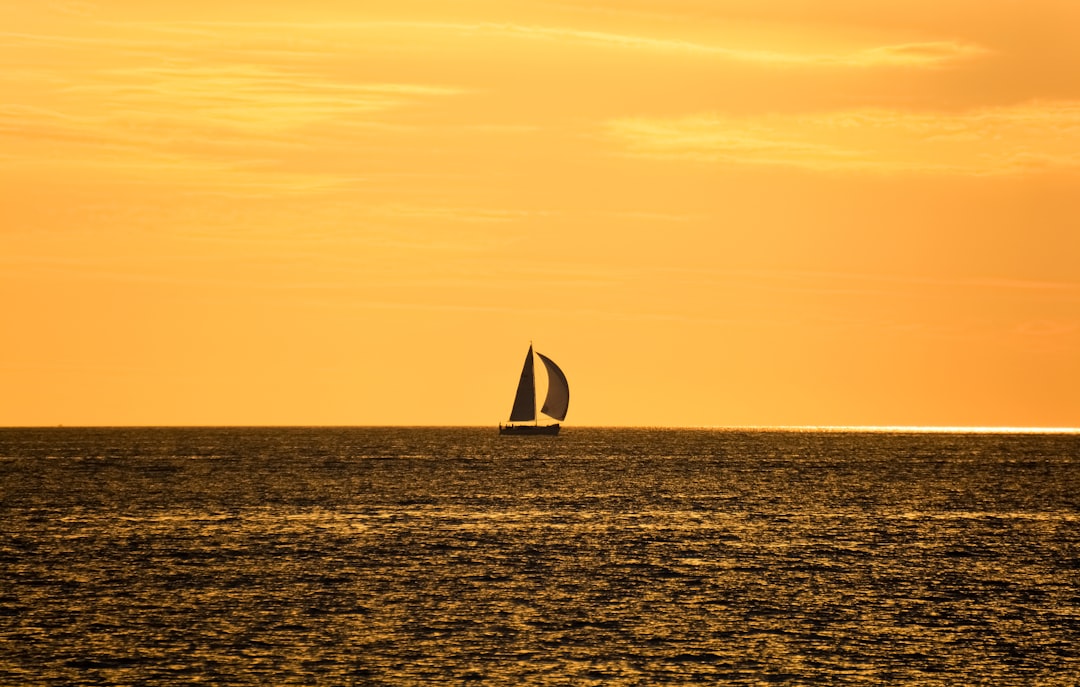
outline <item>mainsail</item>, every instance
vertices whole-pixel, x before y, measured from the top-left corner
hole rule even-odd
[[[536,353],[546,368],[548,376],[548,386],[546,398],[541,409],[542,412],[558,420],[564,420],[567,413],[569,401],[569,389],[567,379],[559,367],[551,360],[542,354]]]
[[[532,421],[536,419],[536,406],[533,351],[531,344],[524,363],[510,418],[510,422]]]

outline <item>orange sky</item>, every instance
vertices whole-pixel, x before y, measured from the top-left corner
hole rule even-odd
[[[1080,4],[1072,0],[916,0],[885,4],[862,0],[354,1],[297,0],[151,2],[142,0],[0,2],[0,299],[0,424],[494,424],[506,418],[528,341],[561,364],[572,385],[569,425],[1080,425]]]

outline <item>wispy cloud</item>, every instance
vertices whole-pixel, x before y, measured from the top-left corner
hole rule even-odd
[[[853,63],[868,66],[886,65],[901,66],[934,66],[982,57],[992,53],[989,49],[975,44],[952,41],[929,41],[894,44],[868,48],[854,53],[852,57]]]
[[[983,175],[1017,174],[1053,168],[1080,166],[1080,101],[1046,102],[954,112],[938,112],[868,109],[807,114],[734,117],[712,114],[673,119],[632,118],[609,121],[606,132],[630,154],[644,157],[693,160],[711,163],[790,166],[823,171],[876,171],[886,173],[917,173]]]
[[[153,66],[88,70],[72,78],[49,81],[48,107],[32,102],[0,104],[0,138],[28,153],[21,156],[9,155],[0,164],[77,168],[89,166],[111,172],[133,171],[142,181],[165,175],[161,180],[245,195],[263,191],[307,193],[347,184],[357,173],[340,169],[290,168],[282,162],[284,150],[330,149],[342,142],[327,141],[326,126],[346,127],[355,132],[367,126],[384,131],[395,126],[393,113],[431,100],[456,96],[466,91],[447,85],[397,82],[356,82],[300,70],[278,68],[263,64],[160,64]],[[32,155],[33,146],[49,145],[49,155]],[[31,78],[35,74],[8,75],[7,80]]]
[[[622,34],[538,26],[501,26],[494,28],[514,35],[561,40],[625,48],[700,54],[735,61],[785,67],[841,67],[864,68],[899,66],[920,67],[937,66],[981,56],[990,52],[977,45],[946,41],[884,45],[844,51],[797,51],[774,49],[747,49],[730,47],[718,44],[682,41],[627,34]]]
[[[235,64],[222,66],[156,67],[112,71],[99,75],[98,83],[68,87],[65,92],[91,96],[107,102],[113,117],[132,117],[162,121],[185,128],[223,130],[247,136],[292,131],[327,121],[370,118],[375,114],[407,106],[421,99],[461,94],[462,90],[443,86],[402,83],[355,83],[328,80],[315,74],[275,69],[264,66]]]
[[[433,70],[441,79],[401,79],[424,72],[393,70],[363,69],[364,76],[354,78],[358,48],[366,55],[389,55],[388,65],[400,55],[429,50],[433,60],[485,52],[512,57],[517,49],[560,51],[570,46],[646,54],[664,53],[779,67],[864,68],[898,66],[936,67],[970,59],[986,53],[980,46],[952,40],[877,44],[815,51],[765,45],[761,49],[638,33],[517,22],[377,21],[307,23],[243,22],[90,22],[58,23],[52,33],[17,27],[0,32],[0,54],[36,56],[25,67],[0,73],[0,86],[20,97],[0,102],[0,137],[16,143],[23,156],[4,150],[0,164],[86,166],[98,161],[104,171],[140,170],[167,174],[172,184],[188,171],[186,184],[225,194],[258,195],[260,184],[273,193],[286,189],[302,193],[343,186],[372,169],[344,162],[365,159],[365,151],[389,159],[388,135],[401,136],[396,142],[426,150],[422,137],[533,135],[539,128],[530,111],[501,116],[503,121],[486,121],[481,113],[465,121],[452,101],[489,87],[494,98],[505,75],[467,73]],[[732,149],[740,160],[834,159],[841,167],[860,157],[860,152],[793,136],[778,141],[769,131],[757,137],[747,128],[722,141],[709,123],[626,121],[612,124],[639,154],[717,157]],[[87,2],[58,2],[62,10],[90,11]],[[675,145],[670,140],[674,135],[697,138],[697,144]],[[55,146],[45,156],[30,149],[36,144]]]
[[[718,59],[780,67],[831,67],[854,68],[897,67],[938,67],[982,57],[991,53],[988,48],[973,43],[949,39],[930,41],[874,44],[830,50],[798,50],[764,47],[752,49],[716,42],[707,42],[652,36],[638,33],[591,30],[566,26],[504,22],[365,21],[330,23],[278,23],[268,22],[234,23],[206,22],[171,25],[147,25],[149,29],[214,31],[223,28],[250,32],[285,31],[319,37],[319,44],[326,47],[339,43],[343,36],[351,34],[396,35],[409,34],[470,40],[504,38],[526,41],[543,41],[626,50],[688,54]]]
[[[68,86],[60,91],[65,95],[85,98],[84,103],[98,102],[101,115],[115,119],[126,115],[185,123],[188,128],[221,127],[248,132],[283,131],[310,125],[326,120],[353,116],[359,118],[405,106],[424,98],[461,94],[461,89],[435,85],[403,83],[361,83],[329,80],[316,74],[249,64],[161,66],[101,71],[93,75],[91,82]]]
[[[857,289],[882,287],[909,291],[916,289],[938,292],[942,290],[1003,291],[1038,292],[1071,296],[1080,296],[1080,282],[1072,281],[1029,279],[1013,277],[977,276],[964,277],[936,276],[896,273],[876,273],[811,270],[725,269],[689,269],[684,267],[677,270],[655,270],[672,278],[682,278],[697,284],[723,282],[790,284],[795,288],[831,283],[852,285]]]

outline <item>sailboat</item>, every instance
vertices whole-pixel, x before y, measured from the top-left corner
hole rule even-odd
[[[508,423],[499,427],[501,435],[545,435],[554,436],[559,433],[560,427],[558,423],[543,425],[539,424],[536,406],[537,402],[535,384],[533,345],[530,345],[522,371],[513,406]],[[561,370],[551,359],[537,352],[535,356],[539,357],[547,371],[548,383],[547,393],[540,412],[556,420],[565,420],[569,403],[569,387],[565,376]]]

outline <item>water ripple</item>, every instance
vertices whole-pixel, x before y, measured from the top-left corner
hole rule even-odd
[[[441,683],[559,685],[763,684],[1072,685],[1080,667],[1080,437],[956,435],[576,430],[554,441],[501,441],[488,430],[0,430],[0,503],[6,528],[0,535],[0,684],[322,684],[333,685]]]

